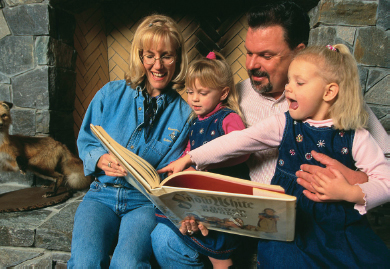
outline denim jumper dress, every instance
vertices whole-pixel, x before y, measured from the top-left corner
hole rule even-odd
[[[344,131],[336,130],[330,127],[318,128],[291,118],[290,114],[286,112],[286,125],[282,141],[279,147],[279,155],[275,174],[270,184],[282,186],[287,194],[297,196],[295,241],[291,242],[260,240],[258,244],[258,267],[265,268],[305,268],[309,267],[322,268],[383,268],[390,265],[390,253],[383,241],[373,232],[368,223],[366,215],[360,215],[358,211],[354,209],[354,204],[343,201],[318,203],[308,199],[303,193],[304,188],[296,182],[295,172],[300,169],[300,165],[305,163],[310,164],[324,166],[312,158],[311,149],[324,154],[337,160],[352,169],[356,169],[351,153],[355,131]]]
[[[202,254],[208,256],[218,259],[228,259],[234,251],[240,244],[242,236],[231,234],[210,230],[208,236],[204,236],[199,233],[197,233],[191,236],[186,235],[182,235],[175,225],[167,219],[161,218],[161,215],[157,214],[158,218],[158,222],[161,222],[169,226],[186,244]],[[200,121],[196,119],[190,128],[189,133],[189,138],[192,150],[216,138],[225,134],[222,127],[223,119],[230,113],[236,113],[232,110],[227,108],[222,108],[206,119]],[[222,174],[229,176],[238,177],[242,179],[250,179],[249,174],[249,169],[245,163],[242,163],[234,166],[208,170],[210,172]]]

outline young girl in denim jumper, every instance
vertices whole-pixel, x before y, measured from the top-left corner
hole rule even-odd
[[[197,60],[190,64],[186,79],[186,85],[188,97],[188,102],[193,110],[193,121],[189,131],[189,139],[187,147],[183,155],[184,156],[191,150],[196,148],[218,137],[237,130],[243,130],[245,126],[241,118],[241,113],[238,104],[238,97],[235,90],[233,76],[230,67],[220,53],[210,52],[207,57]],[[198,230],[198,224],[195,219],[188,218],[183,223],[179,230],[170,221],[162,219],[162,222],[168,226],[182,239],[182,243],[202,254],[209,256],[214,268],[226,268],[232,264],[232,260],[229,258],[233,251],[238,246],[240,237],[239,236],[213,231],[203,230],[204,232],[200,232],[194,233],[194,230]],[[244,155],[229,161],[221,165],[207,167],[207,171],[245,179],[249,179],[249,170],[245,163],[249,155]],[[160,251],[153,249],[158,261],[162,266],[164,258],[160,257],[162,251],[166,252],[166,249]],[[183,260],[185,255],[181,255],[178,259]],[[201,231],[204,227],[200,224]],[[196,170],[192,166],[190,170]]]
[[[164,171],[178,172],[194,162],[200,169],[210,163],[217,163],[232,157],[273,147],[279,147],[279,156],[275,174],[271,183],[282,186],[286,193],[297,197],[296,233],[294,242],[259,240],[258,247],[258,267],[271,268],[295,267],[300,268],[314,267],[327,268],[349,267],[384,268],[390,263],[390,253],[386,246],[369,226],[365,213],[370,209],[390,201],[390,165],[379,146],[365,128],[368,116],[363,107],[363,98],[360,86],[357,64],[346,46],[338,44],[334,46],[310,47],[300,52],[291,63],[288,74],[289,82],[286,86],[286,97],[289,103],[289,111],[283,114],[273,116],[247,129],[219,138],[218,145],[223,142],[227,146],[223,148],[214,147],[214,141],[191,152],[185,157],[169,165]],[[334,179],[318,172],[314,177],[316,181],[313,185],[319,198],[328,203],[318,203],[308,199],[303,193],[303,187],[298,184],[295,174],[303,163],[321,165],[312,158],[313,151],[320,152],[338,160],[349,168],[359,169],[368,175],[369,181],[362,184],[350,185],[339,171],[331,169]]]

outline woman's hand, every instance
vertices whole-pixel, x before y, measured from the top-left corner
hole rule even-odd
[[[200,231],[203,236],[207,236],[208,234],[208,230],[202,223],[198,223],[195,219],[195,218],[191,216],[192,217],[187,217],[182,221],[181,226],[179,229],[182,234],[191,236],[195,233],[199,231]]]
[[[99,168],[104,171],[107,176],[120,177],[126,176],[126,171],[119,163],[114,157],[109,154],[105,153],[107,154],[102,155],[98,161],[97,166]]]
[[[171,163],[167,166],[157,171],[159,174],[167,172],[168,174],[168,176],[178,172],[180,172],[184,170],[189,167],[192,163],[192,162],[189,155],[188,154],[183,157]]]
[[[323,154],[313,151],[311,151],[313,158],[326,166],[326,169],[319,166],[306,164],[301,165],[301,170],[296,172],[296,176],[298,177],[297,182],[307,190],[302,191],[306,197],[316,202],[324,202],[323,200],[319,199],[316,190],[312,187],[316,184],[313,176],[317,173],[320,173],[330,178],[335,178],[334,174],[330,171],[330,167],[338,171],[343,175],[350,185],[354,185],[358,183],[364,183],[368,181],[368,176],[364,173],[359,171],[355,171],[345,166],[336,160],[329,157]]]
[[[329,177],[325,175],[320,172],[316,173],[313,177],[315,184],[311,184],[316,192],[316,196],[322,201],[329,201],[342,200],[354,203],[364,204],[364,194],[359,186],[349,184],[345,177],[337,170],[330,168],[330,171],[333,175],[333,177]]]

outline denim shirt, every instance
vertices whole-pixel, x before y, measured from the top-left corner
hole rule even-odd
[[[146,160],[157,170],[164,167],[180,157],[186,145],[189,126],[188,119],[192,109],[189,106],[175,90],[168,89],[159,96],[157,100],[157,109],[155,113],[153,124],[149,125],[144,123],[144,99],[141,86],[134,89],[127,85],[125,80],[108,82],[103,88],[96,93],[87,110],[80,130],[77,142],[80,157],[83,161],[85,174],[96,176],[102,183],[115,182],[117,178],[107,176],[96,166],[100,157],[107,152],[90,130],[90,124],[98,125],[102,126],[109,135],[120,144]]]

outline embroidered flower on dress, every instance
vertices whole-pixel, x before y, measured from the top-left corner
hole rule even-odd
[[[278,162],[280,166],[283,166],[284,164],[284,160],[280,159]]]
[[[296,154],[294,149],[292,149],[289,151],[291,156],[294,156]]]
[[[215,135],[215,131],[213,131],[215,130],[211,131],[211,136],[214,136]]]
[[[205,133],[204,132],[204,129],[202,127],[199,132],[201,134]]]
[[[192,140],[191,145],[194,146],[195,142],[196,141]]]
[[[343,147],[341,151],[341,153],[345,155],[346,153],[347,155],[349,151],[347,147]]]
[[[340,131],[339,133],[340,137],[343,137],[345,133],[346,132]]]
[[[318,147],[325,147],[325,141],[323,140],[319,140],[317,144]]]
[[[298,122],[294,120],[293,124],[296,125],[297,123]]]
[[[298,142],[302,142],[303,141],[303,137],[300,133],[298,136],[297,134],[296,141]]]
[[[312,157],[311,153],[307,153],[306,152],[305,157],[307,160],[311,160],[312,158]]]
[[[215,123],[219,120],[217,119],[219,118],[215,119],[214,123]]]

